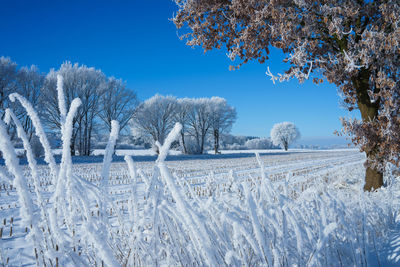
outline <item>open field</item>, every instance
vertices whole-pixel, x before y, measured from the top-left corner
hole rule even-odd
[[[187,156],[183,155],[167,158],[168,166],[172,173],[185,180],[196,190],[201,190],[211,176],[221,184],[228,182],[232,170],[239,177],[245,177],[259,174],[260,168],[254,153],[258,151],[265,165],[265,170],[272,181],[285,180],[288,174],[299,179],[305,175],[318,174],[331,169],[336,170],[345,166],[359,166],[364,159],[364,155],[355,150],[331,150],[321,151],[299,150],[284,152],[279,150],[243,151],[223,151],[223,155],[203,155]],[[111,163],[110,174],[110,193],[121,191],[129,192],[128,185],[132,183],[126,162]],[[17,194],[10,181],[2,180],[0,186],[0,212],[6,211],[8,206],[15,208],[9,216],[17,217],[18,210],[14,207],[18,207]],[[80,163],[72,165],[74,173],[97,186],[100,186],[102,163]],[[152,176],[154,163],[157,157],[146,151],[135,152],[131,151],[126,153],[117,153],[117,155],[131,154],[137,166],[146,176]],[[51,182],[50,175],[50,168],[46,165],[38,166],[41,179],[42,192],[50,191]],[[28,165],[20,166],[26,176],[29,187],[33,187],[33,183]]]
[[[64,252],[54,251],[57,258],[52,261],[35,258],[34,247],[44,249],[44,244],[35,244],[34,240],[26,238],[29,232],[29,226],[23,223],[19,214],[21,203],[16,190],[10,181],[2,179],[0,186],[1,262],[6,265],[14,266],[56,263],[78,265],[154,265],[175,263],[184,265],[225,264],[237,266],[242,264],[279,266],[292,264],[334,266],[365,265],[377,265],[383,262],[389,263],[388,256],[395,262],[397,254],[389,243],[397,244],[395,239],[398,220],[398,194],[395,190],[396,184],[375,194],[362,194],[363,167],[364,155],[354,150],[303,151],[299,150],[284,152],[274,151],[260,151],[259,161],[252,153],[227,153],[194,157],[172,156],[169,161],[154,163],[146,155],[133,156],[135,166],[130,171],[126,162],[111,163],[107,188],[108,195],[105,199],[112,202],[106,205],[107,219],[103,215],[97,198],[89,196],[96,190],[101,191],[104,184],[101,164],[74,164],[72,168],[74,175],[88,182],[88,195],[81,199],[89,202],[89,219],[83,216],[84,209],[77,203],[63,207],[67,209],[74,208],[71,215],[63,214],[64,220],[60,222],[64,245]],[[53,191],[49,166],[39,165],[38,169],[42,199],[48,209],[52,208]],[[93,234],[106,239],[110,249],[103,251],[98,243],[80,229],[91,219],[95,228],[101,226],[106,227],[106,233],[100,234],[101,229],[93,230]],[[40,206],[37,200],[29,167],[25,164],[22,168],[35,203]],[[391,206],[381,202],[379,197],[391,202]],[[50,254],[36,252],[44,258]]]

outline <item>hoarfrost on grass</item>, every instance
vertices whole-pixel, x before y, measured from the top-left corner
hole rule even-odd
[[[311,266],[328,265],[333,262],[345,266],[382,264],[389,261],[398,261],[398,251],[389,246],[396,244],[399,226],[399,199],[400,185],[395,176],[387,175],[388,186],[372,193],[363,192],[361,183],[363,171],[361,154],[342,152],[343,156],[307,160],[300,155],[283,153],[275,157],[294,157],[293,161],[277,166],[264,162],[264,156],[257,154],[253,161],[259,165],[236,171],[228,159],[219,162],[207,160],[207,164],[213,166],[211,172],[193,176],[190,161],[181,161],[176,169],[169,168],[165,162],[171,143],[178,138],[182,126],[177,123],[162,145],[158,144],[160,153],[152,168],[144,169],[137,165],[129,155],[125,157],[126,165],[120,164],[114,168],[111,160],[118,134],[118,123],[114,121],[102,166],[92,165],[72,166],[69,146],[71,123],[80,102],[76,98],[68,112],[63,106],[62,80],[58,80],[60,111],[65,118],[62,122],[63,148],[61,167],[56,166],[39,120],[35,120],[36,114],[25,100],[17,95],[11,97],[19,100],[33,119],[37,134],[45,149],[50,168],[47,172],[37,166],[23,131],[12,112],[8,111],[6,117],[8,123],[14,120],[27,152],[30,171],[26,172],[19,164],[7,133],[5,124],[0,120],[0,149],[4,155],[7,171],[0,168],[2,180],[12,179],[17,192],[17,198],[9,197],[10,201],[18,199],[22,220],[16,224],[18,235],[6,240],[0,247],[0,259],[11,264],[64,265],[76,266],[89,265],[125,266],[174,265],[194,266],[203,265],[216,266],[220,265],[241,266],[255,265],[280,266],[284,265]],[[31,257],[16,257],[19,249],[7,246],[25,238],[28,243],[23,251]],[[44,187],[45,181],[51,181],[55,187]],[[226,164],[222,172],[217,167]],[[242,166],[245,160],[236,159]]]

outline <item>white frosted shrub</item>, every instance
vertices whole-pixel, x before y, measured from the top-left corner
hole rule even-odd
[[[243,145],[239,145],[241,144],[233,143],[235,144],[229,144],[225,145],[225,148],[228,150],[241,150],[247,148]]]
[[[248,149],[268,149],[272,147],[272,143],[269,139],[265,138],[256,138],[246,141],[246,142],[244,146]]]

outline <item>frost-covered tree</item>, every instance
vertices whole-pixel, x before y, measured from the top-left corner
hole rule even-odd
[[[180,143],[184,153],[195,154],[202,154],[204,150],[208,137],[213,137],[218,151],[220,134],[228,132],[236,118],[236,112],[234,108],[228,105],[225,99],[219,97],[205,98],[184,98],[176,99],[176,97],[155,95],[155,96],[147,100],[138,107],[132,118],[131,128],[133,136],[154,143],[158,140],[162,145],[167,133],[177,121],[181,124],[180,137]]]
[[[164,96],[157,94],[156,95],[147,100],[140,104],[134,113],[132,117],[131,127],[133,132],[133,135],[137,137],[150,137],[153,143],[157,141],[161,144],[163,144],[167,135],[174,125],[175,120],[174,119],[177,109],[177,101],[175,97],[169,96]]]
[[[225,45],[231,60],[240,59],[241,64],[254,60],[264,63],[268,58],[271,47],[276,47],[288,55],[285,60],[291,65],[284,74],[277,77],[267,70],[272,80],[287,80],[295,77],[302,81],[312,76],[315,83],[323,82],[321,74],[330,82],[338,86],[349,110],[360,109],[362,120],[343,120],[344,129],[353,135],[353,142],[359,145],[367,156],[367,162],[365,191],[380,187],[383,183],[383,171],[387,161],[400,165],[400,118],[399,114],[400,104],[400,55],[399,51],[400,29],[400,2],[393,0],[359,0],[339,1],[335,0],[319,1],[297,0],[256,0],[252,1],[206,0],[195,1],[185,0],[174,0],[180,8],[173,20],[179,29],[186,25],[189,29],[183,37],[187,38],[189,45],[202,45],[205,51]]]
[[[18,71],[17,68],[17,64],[14,62],[10,60],[12,59],[5,57],[0,57],[0,117],[2,117],[4,113],[5,108],[7,108],[9,103],[8,99],[8,95],[16,90],[16,80]]]
[[[226,99],[219,97],[212,97],[210,100],[210,106],[211,110],[210,119],[211,129],[214,141],[214,151],[216,155],[219,151],[220,135],[223,133],[230,130],[233,124],[236,120],[237,114],[235,108],[231,106],[227,103]]]
[[[66,104],[68,110],[74,98],[79,97],[82,102],[77,114],[73,120],[73,130],[71,142],[71,154],[75,154],[76,148],[80,155],[89,155],[92,149],[91,144],[93,132],[96,126],[96,119],[100,110],[100,100],[105,91],[106,79],[105,75],[99,70],[82,65],[72,64],[69,62],[64,62],[58,70],[51,69],[46,78],[41,96],[41,103],[44,110],[42,118],[46,123],[49,128],[54,130],[59,131],[61,126],[60,117],[60,112],[58,107],[57,92],[57,75],[63,76],[63,87],[65,92]]]
[[[211,100],[208,98],[198,98],[196,99],[192,99],[192,107],[190,110],[188,118],[188,124],[189,128],[188,131],[191,136],[195,139],[196,145],[196,153],[201,154],[203,153],[207,134],[208,134],[211,126],[211,113],[212,115]]]
[[[229,134],[223,134],[221,139],[223,144],[226,149],[242,149],[247,141],[251,139],[258,138],[256,137],[240,136],[236,136]]]
[[[182,98],[177,100],[177,109],[175,113],[174,120],[175,122],[179,122],[182,125],[180,140],[183,152],[183,153],[187,154],[188,152],[186,145],[185,136],[187,132],[189,113],[192,108],[192,100],[189,98]]]
[[[136,93],[132,90],[126,87],[126,84],[122,80],[112,77],[107,80],[107,82],[104,94],[102,94],[101,99],[101,108],[99,114],[100,119],[105,123],[108,132],[112,131],[111,130],[111,123],[113,119],[119,122],[120,132],[122,132],[126,127],[131,119],[137,105],[138,105],[138,101]]]
[[[17,64],[10,59],[11,58],[0,57],[0,117],[2,117],[5,109],[12,106],[14,109],[17,116],[21,121],[23,129],[27,132],[29,140],[32,138],[33,127],[31,121],[23,108],[19,105],[15,105],[9,101],[8,95],[12,93],[17,92],[29,100],[34,107],[39,111],[41,110],[38,101],[42,85],[43,85],[44,78],[36,66],[17,68]],[[13,125],[9,125],[8,130],[12,139],[16,138],[16,132]]]
[[[41,106],[39,103],[41,91],[42,85],[43,87],[45,77],[41,74],[36,66],[32,66],[30,67],[23,67],[18,70],[16,78],[16,89],[15,91],[26,98],[38,112],[41,112]],[[26,111],[23,107],[19,105],[15,105],[14,110],[15,113],[21,122],[22,126],[28,137],[30,141],[33,135],[34,129],[32,122]]]
[[[282,148],[286,151],[288,150],[289,145],[295,141],[300,138],[300,133],[297,127],[293,123],[289,122],[281,122],[283,123],[278,123],[273,126],[270,133],[273,144]]]

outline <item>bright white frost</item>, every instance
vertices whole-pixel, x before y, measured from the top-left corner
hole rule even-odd
[[[40,120],[38,115],[31,104],[22,96],[17,93],[14,93],[9,95],[10,100],[14,103],[17,99],[25,109],[33,124],[35,128],[35,132],[39,139],[44,149],[45,153],[45,161],[48,163],[53,176],[53,184],[56,184],[56,179],[58,175],[58,169],[55,162],[51,148]]]
[[[148,99],[140,105],[138,107],[135,112],[133,116],[131,125],[133,134],[137,137],[141,137],[152,141],[153,145],[157,141],[163,144],[166,137],[169,131],[173,128],[174,124],[174,118],[177,107],[176,98],[171,96],[162,96],[158,94]]]
[[[20,122],[15,115],[11,109],[6,109],[4,121],[9,125],[13,122],[16,127],[18,136],[23,142],[23,146],[26,152],[26,156],[28,161],[28,164],[31,170],[31,175],[33,180],[34,188],[40,210],[41,218],[45,221],[41,222],[53,232],[56,231],[49,221],[49,216],[46,210],[43,197],[40,191],[40,179],[39,175],[37,171],[37,164],[28,138]],[[34,218],[38,221],[31,220],[31,225],[33,238],[35,243],[40,243],[36,246],[42,246],[49,247],[50,242],[55,239],[52,236],[51,232],[48,233],[40,231],[39,227],[39,223],[40,217],[38,216]],[[53,250],[48,250],[47,256],[55,258],[56,256]],[[19,191],[23,190],[23,184],[21,188],[19,188]],[[38,259],[38,262],[41,262],[41,259]]]
[[[58,74],[57,77],[57,88],[58,102],[61,118],[61,124],[62,126],[65,122],[67,111],[65,101],[63,86],[63,76]]]
[[[151,143],[158,153],[158,147],[157,142],[163,144],[166,137],[169,132],[178,121],[182,126],[181,132],[179,140],[182,150],[185,154],[203,154],[205,147],[206,137],[210,135],[214,140],[214,149],[216,153],[219,151],[220,136],[224,133],[229,132],[236,118],[236,110],[228,104],[226,99],[220,97],[204,98],[185,98],[177,99],[171,96],[162,96],[157,94],[148,99],[138,107],[132,117],[131,124],[131,132],[134,137]]]
[[[275,124],[271,130],[270,135],[271,135],[271,139],[274,145],[279,146],[284,149],[287,150],[290,144],[291,144],[295,141],[300,138],[300,133],[298,129],[293,123],[289,122],[281,122],[283,123],[279,123]]]
[[[309,160],[300,153],[273,155],[282,163],[276,164],[256,153],[256,158],[239,158],[233,165],[234,159],[181,161],[170,169],[165,161],[171,144],[180,137],[182,126],[178,122],[159,147],[159,155],[155,164],[135,164],[130,156],[125,157],[126,164],[120,163],[110,164],[118,133],[118,123],[114,121],[102,166],[86,164],[73,166],[69,149],[73,119],[81,102],[75,98],[69,111],[59,108],[65,118],[62,128],[63,148],[61,165],[55,190],[45,183],[52,178],[52,172],[36,164],[27,137],[13,112],[8,109],[5,118],[8,123],[14,122],[27,154],[30,172],[19,164],[4,123],[0,120],[0,147],[7,169],[0,168],[0,175],[5,183],[12,179],[17,192],[0,193],[9,203],[18,200],[21,220],[16,220],[14,228],[18,234],[0,242],[0,259],[9,259],[9,265],[68,266],[231,266],[316,266],[340,262],[342,266],[383,265],[390,259],[399,259],[395,249],[385,247],[392,239],[392,231],[398,231],[400,203],[400,184],[395,176],[387,176],[388,186],[373,193],[363,193],[362,186],[364,156],[355,152],[339,151],[335,157],[313,158],[317,152],[308,154]],[[44,133],[39,130],[40,140],[46,140]],[[23,247],[12,247],[23,239]],[[58,88],[62,91],[62,82],[60,78]],[[22,99],[21,103],[29,108],[28,104]],[[0,215],[5,214],[3,204]],[[64,100],[58,99],[61,107]],[[32,109],[29,114],[36,116]],[[35,124],[40,129],[40,121]]]
[[[109,140],[106,147],[103,161],[102,178],[103,176],[102,188],[105,192],[109,191],[108,190],[108,185],[110,166],[112,160],[112,156],[114,153],[114,149],[118,138],[119,130],[119,124],[117,121],[113,120],[112,122],[111,120],[111,130]]]
[[[272,148],[272,143],[270,139],[264,138],[254,138],[256,139],[251,139],[245,142],[244,146],[248,149],[268,149]]]

